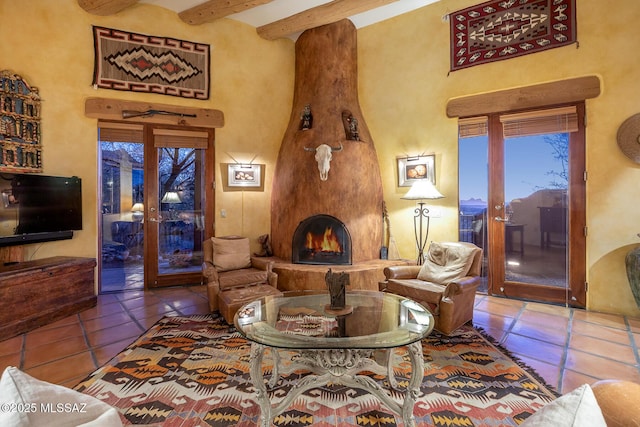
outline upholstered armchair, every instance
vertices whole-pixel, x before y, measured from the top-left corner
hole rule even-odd
[[[223,237],[214,237],[203,242],[203,263],[202,270],[207,289],[210,311],[220,311],[230,324],[233,320],[233,315],[242,304],[269,294],[275,295],[280,293],[277,289],[277,274],[272,271],[273,261],[269,259],[251,256],[249,239],[238,236],[227,236]]]
[[[404,296],[420,303],[430,310],[435,320],[435,329],[445,334],[450,334],[464,324],[472,320],[475,296],[480,280],[482,260],[482,249],[471,243],[463,242],[449,242],[443,243],[431,242],[424,264],[420,266],[391,266],[384,269],[385,281],[379,283],[380,290]]]

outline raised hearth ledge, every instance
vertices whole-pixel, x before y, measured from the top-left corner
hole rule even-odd
[[[278,275],[278,289],[282,292],[304,290],[326,290],[325,275],[330,268],[335,273],[346,272],[349,276],[350,284],[347,290],[368,290],[375,291],[379,290],[378,283],[385,279],[383,271],[385,267],[401,265],[413,265],[416,261],[408,260],[374,260],[358,262],[351,265],[322,265],[294,264],[275,257],[271,258],[275,263],[273,269]]]

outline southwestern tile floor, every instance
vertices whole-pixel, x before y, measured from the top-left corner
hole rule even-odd
[[[477,295],[475,307],[474,324],[483,328],[515,355],[538,372],[547,382],[561,392],[567,392],[580,385],[607,378],[633,380],[640,383],[640,319],[592,312],[555,306]],[[71,387],[111,358],[163,316],[199,314],[208,312],[205,288],[201,286],[168,288],[143,292],[137,291],[99,295],[97,306],[25,334],[0,342],[0,372],[9,364],[18,367],[36,378]]]

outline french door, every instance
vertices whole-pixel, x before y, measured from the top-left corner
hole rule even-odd
[[[210,129],[188,128],[128,123],[99,122],[102,165],[101,180],[102,184],[101,201],[102,206],[100,239],[102,251],[100,266],[100,291],[104,292],[197,283],[201,283],[202,241],[213,234],[214,196],[213,191],[213,145],[214,131]]]
[[[180,284],[200,283],[202,275],[202,243],[205,237],[213,234],[213,159],[213,129],[188,129],[153,126],[147,126],[146,133],[145,156],[147,160],[145,187],[146,220],[145,235],[145,280],[148,287],[159,287]]]
[[[582,306],[586,305],[585,264],[585,243],[584,104],[559,108],[506,114],[496,114],[481,118],[461,119],[460,159],[460,239],[471,241],[484,248],[486,259],[486,289],[489,294],[532,300]],[[483,171],[470,163],[472,154],[486,167]],[[482,190],[478,183],[486,183],[486,193]],[[468,200],[475,201],[470,208]],[[485,178],[477,179],[484,172]],[[473,137],[465,141],[465,136]],[[478,203],[486,199],[486,204]]]

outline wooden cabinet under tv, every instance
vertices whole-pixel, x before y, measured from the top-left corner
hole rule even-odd
[[[97,299],[94,288],[94,269],[97,262],[92,258],[86,258],[57,256],[48,258],[0,265],[0,340],[4,340],[58,320],[96,305]]]

